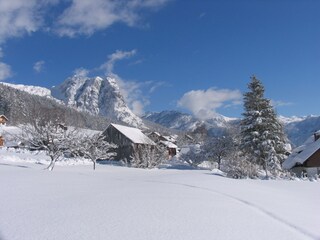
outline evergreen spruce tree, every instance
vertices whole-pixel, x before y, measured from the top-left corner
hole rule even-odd
[[[249,91],[244,94],[244,105],[245,111],[243,114],[244,117],[241,123],[241,143],[240,147],[243,153],[247,155],[252,164],[256,164],[264,169],[266,173],[266,177],[268,177],[268,172],[275,176],[277,176],[281,170],[281,164],[285,157],[285,151],[286,137],[283,131],[282,125],[277,118],[277,116],[269,100],[264,97],[264,87],[260,81],[254,76],[253,76],[250,83],[248,85]]]

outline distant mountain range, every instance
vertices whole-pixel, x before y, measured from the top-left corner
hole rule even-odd
[[[75,75],[65,80],[62,84],[51,89],[35,86],[30,86],[2,83],[2,84],[28,93],[34,95],[49,99],[63,105],[90,115],[103,117],[125,123],[131,126],[142,128],[149,127],[151,122],[161,125],[169,129],[192,132],[200,127],[204,127],[210,135],[222,135],[226,129],[236,124],[239,124],[240,119],[234,118],[229,118],[218,114],[213,118],[205,120],[201,120],[189,114],[176,111],[148,112],[141,118],[134,114],[127,105],[122,95],[115,79],[110,77],[94,77],[92,78]],[[289,118],[280,116],[279,118],[283,125],[290,141],[296,146],[301,144],[315,131],[320,129],[320,116],[294,117]]]
[[[229,118],[222,115],[218,115],[214,118],[203,120],[196,118],[190,114],[178,112],[179,111],[164,111],[160,112],[147,113],[144,118],[164,126],[168,128],[175,129],[183,131],[195,131],[198,127],[203,126],[208,130],[209,134],[214,135],[219,135],[224,132],[225,129],[231,127],[232,125],[239,124],[240,119],[234,118]],[[284,125],[284,129],[289,139],[295,147],[296,146],[301,145],[306,139],[316,131],[320,129],[320,116],[316,116],[298,117],[295,116],[291,117],[287,117],[279,116],[279,120]]]

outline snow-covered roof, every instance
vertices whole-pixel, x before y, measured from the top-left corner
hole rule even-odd
[[[152,135],[152,134],[156,135],[160,137],[162,135],[160,133],[156,132],[152,132],[148,135]]]
[[[160,143],[164,144],[166,147],[171,148],[178,148],[178,146],[169,141],[160,141]]]
[[[4,115],[0,115],[0,118],[5,118],[8,122],[8,118]]]
[[[141,144],[156,145],[153,141],[144,134],[142,132],[140,129],[134,128],[116,124],[110,124],[134,143]]]
[[[318,141],[314,141],[311,143],[303,145],[295,149],[294,150],[292,154],[284,161],[282,165],[284,169],[290,169],[294,167],[297,163],[302,164],[318,150],[320,149],[320,139],[316,140]]]
[[[171,142],[175,140],[176,139],[174,139],[170,136],[162,136],[166,141],[170,141]]]

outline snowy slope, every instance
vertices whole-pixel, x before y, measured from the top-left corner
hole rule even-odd
[[[75,76],[69,78],[59,86],[52,88],[52,94],[54,97],[64,101],[66,105],[96,115],[106,116],[126,123],[132,126],[139,127],[143,127],[144,125],[141,119],[132,112],[126,104],[124,99],[120,92],[119,86],[117,85],[116,80],[110,77],[103,78],[99,77],[89,78],[75,75]]]
[[[19,90],[22,91],[29,93],[33,95],[37,95],[38,96],[52,98],[51,94],[51,90],[50,90],[46,88],[37,86],[33,86],[18,84],[13,84],[2,82],[0,82],[0,84],[2,84]]]
[[[90,166],[57,166],[53,172],[43,171],[44,165],[10,161],[0,150],[0,189],[1,193],[0,204],[0,240],[49,240],[64,239],[73,240],[102,239],[117,240],[121,239],[140,240],[197,240],[218,239],[231,240],[236,239],[257,240],[284,239],[297,240],[313,240],[320,239],[319,226],[319,219],[320,210],[318,202],[320,198],[319,182],[299,181],[285,181],[235,180],[213,175],[210,171],[162,169],[147,170],[101,165],[94,172]]]

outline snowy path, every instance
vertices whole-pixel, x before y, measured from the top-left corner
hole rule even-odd
[[[182,240],[195,239],[199,240],[206,239],[320,239],[319,222],[320,207],[318,203],[320,198],[319,182],[236,180],[215,176],[207,171],[173,170],[158,169],[152,170],[143,170],[99,165],[95,173],[90,166],[59,166],[52,172],[42,171],[44,165],[8,162],[0,160],[0,240],[45,240],[61,239],[65,240],[98,239],[167,239]]]

